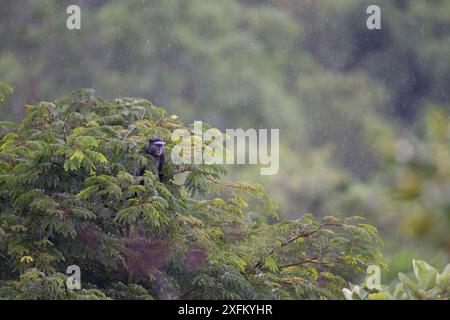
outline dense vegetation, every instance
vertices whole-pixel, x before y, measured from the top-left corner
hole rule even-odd
[[[390,286],[381,286],[375,290],[368,289],[366,285],[361,286],[352,286],[351,290],[347,288],[342,289],[347,300],[360,299],[376,299],[383,300],[387,299],[404,300],[449,299],[450,287],[450,264],[441,272],[424,261],[412,260],[413,271],[411,274],[399,273],[397,282]]]
[[[443,274],[450,259],[450,117],[450,47],[450,2],[446,0],[421,1],[411,0],[294,0],[129,0],[101,0],[79,1],[83,15],[81,32],[65,29],[65,9],[72,1],[48,0],[39,1],[5,0],[0,2],[0,81],[11,85],[0,85],[0,121],[17,121],[19,125],[1,122],[0,128],[6,155],[31,149],[31,153],[19,157],[31,157],[40,147],[27,145],[15,151],[17,141],[41,140],[28,132],[31,111],[26,112],[25,104],[40,108],[39,101],[51,101],[66,96],[76,88],[91,87],[103,97],[144,97],[188,122],[203,120],[219,128],[280,128],[280,172],[275,176],[262,178],[252,166],[227,167],[229,181],[245,180],[262,184],[278,203],[280,220],[293,220],[308,230],[331,214],[341,221],[353,216],[362,216],[378,229],[385,245],[382,251],[389,268],[382,271],[382,282],[390,285],[390,297],[406,297],[393,292],[399,273],[410,269],[412,260],[426,260]],[[53,147],[63,154],[54,155],[63,177],[79,180],[72,190],[63,191],[75,196],[87,187],[106,184],[93,178],[87,182],[81,172],[88,176],[94,166],[96,173],[112,177],[112,182],[124,188],[117,171],[104,172],[112,160],[101,139],[94,135],[97,145],[79,138],[68,150],[59,145]],[[183,196],[190,204],[222,198],[227,206],[213,205],[214,211],[229,211],[235,183],[216,184],[205,176],[204,169],[216,183],[225,171],[222,167],[200,168],[191,172],[188,180],[174,168],[167,174],[175,176],[174,184],[156,185]],[[290,233],[282,229],[285,222],[266,225],[274,222],[272,204],[259,187],[255,196],[270,207],[264,209],[261,203],[251,200],[243,213],[263,224],[244,232],[248,243],[239,240],[246,261],[259,260],[267,243],[249,240],[253,234],[278,244],[275,233],[285,240]],[[2,280],[18,278],[19,274],[25,275],[21,281],[7,286],[25,286],[44,272],[49,282],[60,280],[59,275],[38,268],[24,274],[38,258],[26,252],[18,266],[9,261],[2,270]],[[128,137],[136,137],[136,146],[126,155],[130,158],[125,171],[132,175],[135,166],[150,161],[140,152],[147,134],[159,133],[167,138],[172,125],[183,125],[170,117],[158,115],[167,121],[151,130],[131,132]],[[373,31],[366,29],[366,9],[369,4],[379,4],[382,12],[382,29]],[[3,194],[1,213],[28,212]],[[189,288],[179,283],[173,269],[163,269],[180,295]],[[362,274],[345,275],[333,267],[329,272],[353,283],[363,283]],[[106,283],[129,283],[122,278],[87,282],[104,289]],[[2,175],[18,169],[16,163],[2,160]],[[106,125],[94,119],[92,125],[82,124],[92,133]],[[213,237],[211,241],[222,248],[207,253],[234,252]],[[167,235],[173,232],[183,237],[172,224],[168,226],[161,222]],[[67,263],[55,261],[51,265],[62,274]],[[60,102],[55,104],[57,117],[65,117]],[[406,294],[407,298],[425,297],[413,290]],[[133,289],[137,297],[140,288],[119,286],[123,292]],[[117,210],[127,209],[128,202],[119,200]],[[67,253],[55,241],[54,246],[64,257]],[[50,131],[58,137],[65,134],[55,127]],[[431,288],[427,298],[442,295]],[[77,151],[81,151],[69,163],[65,159]],[[308,297],[303,293],[289,293],[290,297]],[[86,209],[98,214],[106,214],[95,207]],[[422,281],[420,285],[428,292],[428,280]],[[112,129],[117,136],[126,136],[121,130]],[[269,227],[268,233],[258,232],[260,227]],[[331,290],[335,296],[344,297],[338,290]],[[259,288],[251,278],[246,278],[251,285]],[[113,220],[121,226],[128,220]],[[275,260],[278,268],[287,262]],[[113,203],[118,196],[108,194]],[[73,223],[77,235],[81,227]],[[280,276],[281,270],[268,273]],[[306,267],[321,266],[310,262]],[[66,135],[73,131],[70,123]],[[203,223],[210,228],[208,217]],[[288,258],[297,256],[291,251]],[[121,189],[123,199],[127,192]],[[89,202],[94,199],[76,199]],[[10,230],[4,234],[13,237]]]
[[[143,99],[119,99],[111,102],[91,96],[89,90],[81,90],[60,101],[29,106],[25,120],[20,124],[2,123],[0,177],[0,297],[7,298],[216,298],[339,298],[346,279],[371,263],[378,263],[380,255],[376,247],[379,243],[376,228],[360,222],[358,217],[341,219],[328,216],[318,221],[310,214],[297,220],[267,224],[267,218],[277,219],[275,205],[260,186],[243,183],[229,183],[219,180],[226,169],[216,165],[175,166],[167,162],[166,171],[174,175],[184,172],[184,183],[172,178],[162,182],[149,170],[142,177],[134,175],[142,165],[151,166],[143,150],[149,136],[158,135],[169,141],[171,130],[182,127],[181,123]],[[64,290],[63,271],[72,264],[81,266],[84,290],[80,293]],[[253,210],[248,207],[249,196],[259,201]]]

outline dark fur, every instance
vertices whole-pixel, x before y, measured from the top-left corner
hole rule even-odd
[[[164,141],[160,138],[153,138],[149,140],[146,150],[146,153],[151,155],[156,159],[159,178],[162,182],[164,178],[163,172],[163,169],[165,157],[164,150]],[[144,168],[142,169],[141,170],[140,175],[143,175],[145,168]]]

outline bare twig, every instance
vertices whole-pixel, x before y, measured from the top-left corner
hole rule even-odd
[[[192,171],[192,168],[188,167],[188,168],[179,169],[179,170],[174,172],[174,174],[181,174],[187,172]]]
[[[128,136],[137,128],[134,126],[133,125],[129,131],[128,131],[124,137],[124,139],[128,138]]]
[[[27,88],[28,90],[37,101],[39,104],[41,101],[41,100],[30,87]]]

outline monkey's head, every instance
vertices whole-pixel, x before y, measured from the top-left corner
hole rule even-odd
[[[151,155],[155,157],[160,157],[164,152],[164,148],[165,142],[161,139],[162,138],[157,137],[149,139],[148,144],[146,149],[146,153]]]

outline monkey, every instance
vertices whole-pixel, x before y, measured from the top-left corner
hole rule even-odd
[[[156,161],[159,179],[162,183],[164,178],[163,169],[165,159],[164,148],[165,142],[159,137],[153,137],[148,140],[147,145],[145,149],[145,153],[150,155],[154,157]],[[147,169],[146,165],[138,167],[135,172],[135,176],[142,177]],[[130,225],[127,225],[124,231],[124,235],[128,238],[130,235]],[[133,196],[128,196],[125,201],[139,197],[136,191]],[[139,184],[144,186],[144,181],[141,180]],[[122,200],[119,202],[123,202]]]
[[[124,236],[128,239],[125,245],[126,253],[125,261],[126,263],[126,271],[128,280],[130,280],[134,272],[140,271],[138,267],[144,265],[145,267],[144,261],[139,260],[140,256],[153,253],[148,251],[149,243],[141,226],[138,224],[133,227],[128,223],[124,231]],[[164,178],[163,169],[165,159],[164,146],[166,143],[159,137],[153,137],[148,140],[147,145],[145,149],[145,153],[155,158],[156,162],[159,179],[162,182]],[[143,176],[147,168],[145,165],[139,169],[137,175],[141,177]],[[134,197],[130,197],[126,200],[139,197],[136,191]],[[144,185],[144,181],[140,181],[140,185]],[[132,230],[134,230],[134,235],[132,235]],[[131,252],[130,256],[127,255]],[[133,265],[135,270],[133,271]]]
[[[146,149],[146,153],[151,155],[156,159],[158,174],[160,181],[164,180],[163,167],[165,158],[164,149],[165,142],[160,138],[156,137],[157,138],[153,138],[149,139],[147,148]]]
[[[154,157],[156,161],[159,179],[162,182],[164,178],[163,169],[165,157],[164,151],[164,147],[165,143],[161,138],[157,137],[153,137],[149,139],[148,144],[145,151],[148,154]],[[140,174],[142,176],[145,170],[145,168],[141,169]]]
[[[159,180],[165,184],[169,191],[180,196],[179,191],[180,191],[178,185],[174,181],[174,174],[173,170],[170,165],[165,166],[165,148],[166,142],[159,137],[153,137],[148,140],[148,143],[145,149],[146,154],[150,155],[154,158],[156,163]],[[141,168],[139,176],[143,176],[146,169],[146,167]],[[168,164],[172,163],[171,162],[170,156],[166,163]],[[140,182],[143,183],[143,181]]]

